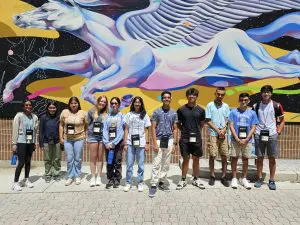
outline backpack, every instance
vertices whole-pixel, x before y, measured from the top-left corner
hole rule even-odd
[[[273,104],[273,106],[275,114],[275,118],[276,122],[279,116],[280,117],[284,115],[284,112],[282,107],[280,103],[277,102],[272,100]],[[258,112],[260,105],[260,101],[259,103],[255,103],[253,106],[253,109],[256,113],[258,118]]]

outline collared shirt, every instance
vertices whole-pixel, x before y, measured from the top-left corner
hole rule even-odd
[[[218,105],[213,101],[209,103],[206,108],[206,119],[209,119],[218,129],[222,129],[225,127],[226,123],[226,121],[228,118],[230,111],[228,104],[224,103],[224,102],[220,105]],[[209,135],[212,136],[218,136],[217,132],[211,128],[209,126],[208,131],[209,129]]]
[[[121,141],[123,140],[124,132],[124,115],[120,112],[116,113],[118,114],[109,113],[104,122],[103,131],[103,143],[106,145],[110,143],[110,142],[115,146]],[[109,127],[116,127],[116,136],[113,141],[109,141]]]
[[[162,136],[166,136],[170,139],[171,138],[173,138],[173,125],[178,122],[177,114],[173,109],[165,110],[161,107],[159,108],[157,108],[153,113],[151,120],[156,122],[156,136],[159,141]]]

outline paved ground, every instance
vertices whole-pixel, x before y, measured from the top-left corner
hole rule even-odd
[[[34,167],[31,173],[31,178],[35,185],[34,189],[25,189],[20,193],[14,193],[10,189],[14,168],[0,168],[0,224],[65,224],[166,224],[244,224],[300,224],[300,184],[287,182],[277,183],[278,191],[269,191],[266,185],[260,189],[253,189],[249,191],[241,187],[236,190],[224,187],[217,181],[215,187],[207,186],[207,180],[203,179],[207,188],[203,190],[194,187],[190,184],[184,189],[180,191],[174,190],[180,177],[180,170],[178,165],[172,165],[169,173],[171,193],[159,192],[155,198],[149,199],[147,187],[142,193],[138,193],[135,186],[129,193],[123,193],[122,188],[107,190],[103,186],[91,188],[88,186],[90,177],[88,165],[83,167],[83,183],[77,186],[73,184],[69,187],[64,187],[64,180],[57,182],[45,183],[42,177],[43,167]],[[146,165],[145,172],[145,184],[149,185],[151,165]],[[101,181],[106,182],[105,170]]]

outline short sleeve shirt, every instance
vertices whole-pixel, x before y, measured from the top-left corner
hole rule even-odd
[[[231,110],[229,117],[229,122],[231,122],[233,123],[235,132],[238,134],[238,132],[239,126],[243,126],[247,127],[247,132],[249,133],[253,125],[259,124],[258,123],[258,119],[256,114],[253,110],[249,109],[242,111],[236,108],[235,108]],[[251,138],[250,143],[253,143],[253,138]],[[235,140],[233,136],[232,135],[232,140]]]
[[[271,101],[267,104],[263,104],[262,101],[259,105],[258,114],[258,118],[259,122],[257,127],[256,128],[255,134],[260,134],[261,130],[269,130],[269,135],[272,136],[276,134],[277,134],[276,120],[274,106],[273,101]],[[277,112],[277,116],[283,116],[284,114],[282,106],[278,103],[279,105],[280,112]]]
[[[151,122],[149,116],[148,117],[147,113],[143,119],[140,118],[140,113],[130,112],[128,113],[127,113],[124,119],[124,121],[128,126],[128,134],[127,143],[128,145],[132,145],[131,138],[132,135],[137,135],[138,133],[140,140],[140,147],[144,147],[146,143],[145,134],[145,128],[149,127],[151,126]]]
[[[178,121],[177,117],[177,113],[172,109],[167,110],[167,111],[160,107],[155,110],[152,116],[151,120],[156,122],[156,136],[159,141],[162,136],[165,136],[169,138],[173,138],[173,125]]]
[[[218,129],[222,129],[225,127],[230,111],[228,104],[224,103],[223,103],[219,106],[213,101],[209,103],[206,108],[206,119],[209,119]],[[211,136],[218,136],[217,132],[211,128],[209,127],[208,129],[210,137]]]
[[[190,135],[190,133],[196,133],[197,135],[197,140],[195,141],[199,142],[201,141],[200,136],[201,138],[201,130],[200,123],[205,120],[205,110],[199,106],[190,107],[186,104],[178,109],[177,112],[178,118],[178,122],[181,126],[182,127],[181,134],[181,139],[188,140]]]
[[[87,118],[87,114],[85,111],[81,110],[80,110],[75,114],[70,112],[69,109],[64,109],[66,110],[63,110],[60,116],[60,121],[64,123],[64,138],[67,140],[79,140],[85,138],[85,125],[88,123]],[[73,124],[75,128],[75,134],[69,135],[67,135],[67,124]]]

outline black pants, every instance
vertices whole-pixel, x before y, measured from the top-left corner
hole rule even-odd
[[[29,144],[19,143],[18,142],[17,147],[18,164],[15,171],[15,175],[14,182],[18,182],[22,169],[24,166],[25,164],[25,178],[28,178],[29,176],[30,171],[31,161],[32,154],[35,148],[35,145],[33,144]]]
[[[120,183],[120,181],[122,177],[122,150],[121,145],[122,141],[115,146],[114,153],[114,155],[113,160],[111,165],[110,166],[107,162],[107,178],[109,181],[113,181],[115,183]],[[106,149],[106,159],[108,159],[108,154],[109,150]]]

